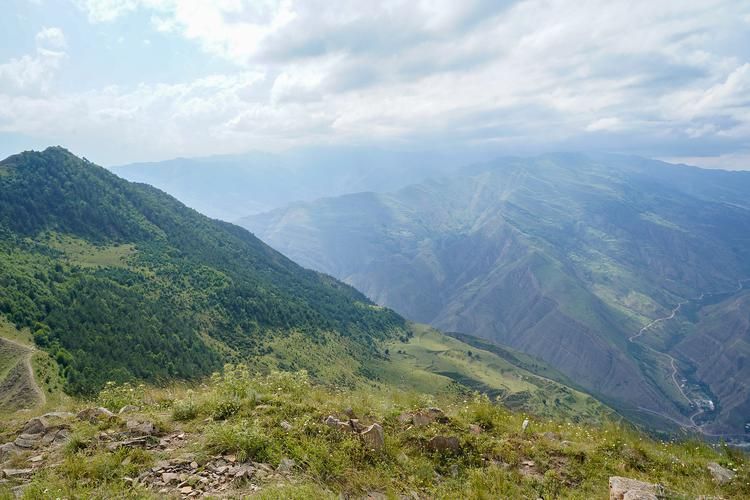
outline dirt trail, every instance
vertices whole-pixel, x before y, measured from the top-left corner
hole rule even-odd
[[[0,343],[6,343],[11,344],[17,348],[23,353],[16,366],[10,370],[4,381],[0,381],[0,399],[6,396],[5,391],[11,391],[16,390],[20,392],[19,395],[23,401],[29,400],[34,402],[33,406],[43,406],[46,402],[46,395],[36,381],[32,364],[32,357],[37,350],[35,347],[28,346],[7,338],[0,337]],[[34,393],[31,396],[28,392]]]

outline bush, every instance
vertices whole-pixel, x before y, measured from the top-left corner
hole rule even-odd
[[[179,401],[175,401],[172,407],[172,418],[176,421],[187,421],[195,419],[198,414],[198,407],[191,395],[190,399]]]
[[[99,393],[97,400],[100,405],[114,412],[127,405],[143,406],[145,399],[145,387],[143,384],[133,385],[127,382],[120,385],[110,381],[106,383],[104,387]]]
[[[223,453],[232,452],[237,454],[238,460],[243,461],[251,459],[257,461],[269,461],[272,455],[272,441],[266,432],[256,427],[251,421],[241,420],[235,423],[224,423],[214,426],[207,433],[206,446],[212,453]]]

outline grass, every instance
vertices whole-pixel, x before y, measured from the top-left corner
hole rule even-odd
[[[158,421],[163,428],[186,433],[185,449],[201,464],[214,454],[227,453],[275,467],[284,459],[293,459],[296,464],[292,476],[261,483],[257,498],[336,498],[340,495],[359,497],[378,492],[387,496],[409,495],[419,498],[608,498],[608,477],[616,475],[660,483],[675,494],[747,498],[750,494],[750,465],[745,456],[732,450],[692,441],[674,442],[653,440],[630,427],[607,421],[594,425],[510,411],[479,394],[463,391],[432,393],[396,388],[385,384],[345,388],[327,387],[314,383],[305,372],[256,375],[243,367],[231,366],[200,387],[143,388],[140,392],[112,385],[96,401],[75,403],[74,409],[93,404],[136,404],[142,408],[138,417]],[[105,427],[76,421],[70,444],[49,456],[49,462],[59,464],[36,474],[24,498],[159,498],[158,492],[141,486],[132,488],[127,481],[159,460],[169,459],[175,452],[133,449],[110,452],[95,438]],[[380,422],[385,430],[385,448],[379,452],[372,451],[355,435],[326,426],[324,420],[330,413],[343,419],[346,408],[357,414],[363,423]],[[418,428],[398,418],[403,412],[439,406],[449,418]],[[459,453],[447,454],[429,451],[426,442],[435,435],[457,436],[461,446]],[[705,465],[712,460],[737,471],[737,477],[724,487],[714,483]],[[215,408],[231,400],[236,411],[216,419]],[[30,415],[20,416],[3,424],[15,428]],[[229,492],[238,497],[252,492],[241,488]],[[520,425],[526,417],[532,422],[524,433]],[[281,427],[282,420],[292,424],[289,431]],[[470,425],[480,426],[481,433],[471,432]],[[107,423],[116,429],[122,422]]]
[[[70,263],[86,267],[119,267],[124,268],[129,266],[128,261],[136,252],[135,246],[131,244],[109,245],[93,245],[85,240],[68,235],[55,233],[51,233],[46,236],[45,242],[51,247],[62,252]]]
[[[598,403],[589,396],[547,378],[539,376],[512,363],[491,350],[481,348],[479,343],[471,345],[423,325],[413,325],[414,336],[406,342],[395,342],[388,344],[389,360],[381,365],[382,377],[387,383],[423,392],[432,393],[446,390],[455,383],[490,394],[514,409],[550,416],[564,416],[581,420],[597,421],[612,413],[609,409]],[[538,371],[544,372],[544,366],[537,366]]]

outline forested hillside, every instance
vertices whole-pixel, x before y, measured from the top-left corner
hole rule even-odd
[[[31,328],[37,345],[52,353],[64,370],[68,392],[91,393],[108,380],[121,381],[137,378],[151,381],[203,377],[228,360],[269,353],[270,340],[296,333],[318,344],[346,339],[365,352],[378,340],[405,334],[403,319],[389,310],[376,307],[354,289],[324,275],[301,268],[241,228],[207,218],[160,191],[147,185],[133,184],[61,148],[49,148],[42,152],[23,152],[0,163],[0,312],[20,328]]]

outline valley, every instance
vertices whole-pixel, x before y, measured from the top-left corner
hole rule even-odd
[[[507,158],[466,168],[462,173],[421,183],[390,193],[363,193],[303,203],[243,219],[241,223],[294,260],[337,277],[364,291],[375,302],[392,307],[404,316],[446,330],[478,335],[539,357],[635,422],[673,432],[683,429],[744,440],[740,409],[750,396],[737,375],[709,382],[699,375],[707,361],[694,354],[685,356],[685,345],[695,348],[706,322],[700,320],[713,308],[715,321],[722,322],[718,305],[686,298],[737,288],[737,279],[748,275],[750,211],[744,194],[750,183],[747,173],[714,172],[631,157],[568,154],[524,159]],[[721,354],[740,346],[739,360],[747,354],[746,341],[721,343]],[[737,340],[748,338],[739,318],[728,330]],[[741,388],[731,400],[717,398],[722,386]],[[701,411],[710,399],[716,406],[716,412]],[[729,308],[732,297],[724,297]]]

